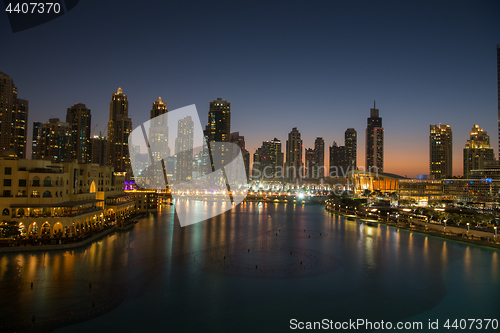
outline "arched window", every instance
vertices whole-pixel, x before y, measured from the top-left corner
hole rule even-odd
[[[24,216],[25,213],[23,208],[22,208],[18,209],[17,215],[18,214],[20,216]]]
[[[40,186],[40,181],[39,176],[38,178],[37,176],[33,178],[32,186]]]
[[[9,215],[10,212],[9,209],[5,208],[2,213],[2,215],[6,216]]]
[[[51,182],[52,182],[51,178],[50,177],[46,177],[44,180],[44,186],[52,186]]]
[[[43,197],[51,197],[51,192],[47,190],[47,192],[46,190],[43,194]]]

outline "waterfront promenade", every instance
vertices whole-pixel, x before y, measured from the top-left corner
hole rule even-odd
[[[500,248],[500,235],[495,237],[494,233],[472,229],[468,230],[463,228],[441,224],[427,223],[406,217],[393,217],[388,214],[384,215],[374,214],[367,210],[354,210],[329,203],[327,203],[324,208],[330,212],[340,215],[379,223],[398,228],[426,234],[439,237],[485,246]]]

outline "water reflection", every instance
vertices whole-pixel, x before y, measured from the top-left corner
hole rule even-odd
[[[299,307],[304,318],[331,317],[333,312],[337,320],[354,318],[361,313],[368,319],[379,320],[403,319],[425,312],[429,316],[458,316],[464,308],[469,311],[464,318],[474,314],[481,315],[500,308],[498,302],[489,302],[487,309],[479,302],[473,309],[451,306],[433,314],[433,309],[453,296],[455,302],[467,302],[473,293],[478,298],[498,297],[500,293],[498,251],[463,244],[380,225],[373,227],[362,222],[327,213],[319,206],[284,205],[246,202],[230,211],[204,222],[180,228],[173,206],[162,206],[159,212],[144,218],[129,232],[112,234],[86,247],[69,251],[38,253],[0,254],[0,309],[0,322],[19,320],[29,323],[35,313],[37,321],[66,318],[81,314],[78,325],[81,330],[104,331],[110,322],[118,329],[128,331],[143,330],[137,318],[151,318],[150,329],[166,329],[163,312],[168,310],[171,331],[187,331],[203,325],[205,331],[218,331],[221,322],[238,324],[249,318],[261,318],[239,330],[253,332],[259,329],[258,322],[266,322],[278,332]],[[300,275],[271,277],[274,268],[283,270],[289,267],[305,271]],[[215,267],[224,264],[224,255],[242,261],[247,272],[238,271],[244,266],[233,265],[225,270]],[[189,315],[194,309],[203,314],[194,321]],[[266,274],[255,271],[266,265],[272,269]],[[204,262],[201,266],[194,259],[204,253]],[[329,265],[326,269],[317,269],[315,263]],[[71,332],[75,327],[69,326],[58,331]],[[204,202],[196,209],[210,209]],[[261,245],[261,252],[254,253],[256,245]],[[105,314],[110,307],[116,309],[111,313]],[[250,252],[240,250],[247,245]]]

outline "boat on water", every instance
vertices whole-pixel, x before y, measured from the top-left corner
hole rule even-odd
[[[366,225],[371,226],[376,226],[376,223],[368,221],[367,220]]]

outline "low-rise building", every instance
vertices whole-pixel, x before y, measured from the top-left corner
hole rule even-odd
[[[124,192],[124,174],[113,172],[113,167],[94,164],[80,164],[76,162],[56,162],[45,160],[35,160],[17,159],[4,154],[0,158],[0,210],[2,214],[2,221],[15,221],[19,223],[21,233],[27,236],[35,237],[42,236],[74,236],[111,223],[131,214],[135,211],[135,202],[133,196]],[[112,200],[122,198],[120,201]]]

